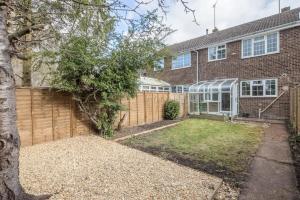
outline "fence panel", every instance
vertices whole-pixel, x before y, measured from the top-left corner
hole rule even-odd
[[[83,135],[92,133],[91,123],[86,115],[79,110],[69,94],[52,91],[48,89],[34,88],[19,88],[16,90],[17,108],[17,123],[19,130],[22,146],[27,146],[79,135]],[[187,115],[187,95],[183,94],[160,93],[140,92],[133,98],[129,99],[125,98],[120,101],[126,109],[121,111],[117,114],[115,126],[117,126],[122,117],[125,115],[126,117],[123,124],[124,127],[129,127],[156,122],[163,120],[163,109],[165,102],[169,99],[180,101],[180,117]]]
[[[290,91],[290,123],[295,132],[299,134],[300,132],[300,87],[295,87],[297,88],[291,88]]]
[[[33,140],[32,137],[32,118],[31,111],[32,113],[31,104],[31,89],[27,89],[23,88],[25,89],[18,89],[16,94],[17,108],[17,116],[18,118],[17,123],[21,141],[23,146],[28,146],[32,145]]]

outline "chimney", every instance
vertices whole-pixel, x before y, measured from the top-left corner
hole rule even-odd
[[[218,32],[218,28],[216,26],[212,31],[213,33]]]
[[[206,35],[210,34],[209,33],[209,29],[206,29]]]
[[[286,7],[285,7],[281,9],[281,11],[282,13],[288,11],[290,11],[290,6]]]

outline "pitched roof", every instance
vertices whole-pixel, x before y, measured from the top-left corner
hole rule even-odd
[[[161,86],[170,86],[170,84],[162,80],[156,79],[157,78],[145,77],[140,77],[138,81],[139,85],[146,85]]]
[[[168,46],[168,48],[174,52],[181,52],[187,50],[194,50],[203,48],[207,48],[210,45],[223,42],[229,40],[262,32],[285,25],[300,22],[299,17],[300,7],[295,9],[288,11],[283,12],[279,14],[274,15],[257,20],[226,29],[217,32],[202,36],[189,40]]]

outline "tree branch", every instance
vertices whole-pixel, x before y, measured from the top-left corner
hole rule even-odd
[[[36,31],[41,30],[45,27],[44,26],[43,24],[37,24],[39,25],[35,25],[23,28],[24,29],[18,30],[18,31],[8,35],[9,41],[17,40],[19,38],[31,32],[32,31]]]

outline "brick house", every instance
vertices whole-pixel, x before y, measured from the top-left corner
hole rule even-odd
[[[165,81],[173,85],[172,92],[182,92],[185,85],[193,85],[201,91],[201,85],[211,87],[203,88],[210,92],[206,98],[205,94],[200,94],[196,97],[190,96],[190,99],[197,103],[197,108],[199,113],[199,102],[205,103],[204,111],[208,113],[212,110],[216,113],[222,114],[222,109],[226,110],[226,102],[228,102],[227,108],[233,105],[237,106],[235,114],[240,116],[259,117],[273,119],[287,119],[289,114],[289,97],[288,88],[300,82],[300,7],[292,10],[285,8],[281,13],[223,30],[214,32],[203,36],[179,43],[168,46],[172,56],[166,57],[160,61],[161,65],[161,69],[154,70],[151,75],[157,78]],[[218,83],[221,89],[225,81],[230,79],[235,80],[236,86],[231,88],[231,96],[220,93],[214,97],[211,86]],[[212,103],[215,97],[215,104]],[[190,104],[190,109],[194,109]]]

